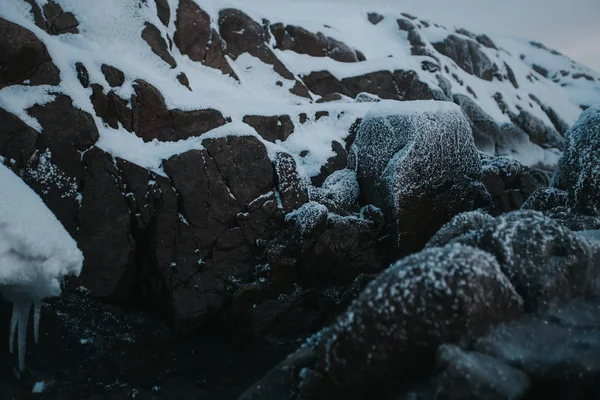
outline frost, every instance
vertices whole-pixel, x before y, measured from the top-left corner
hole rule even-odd
[[[293,221],[303,235],[308,235],[318,226],[326,222],[328,214],[328,208],[317,202],[312,201],[305,204],[301,207],[286,215],[286,221]]]
[[[33,162],[30,161],[24,173],[27,178],[35,181],[41,185],[43,194],[47,195],[52,188],[58,188],[62,193],[61,198],[73,197],[77,198],[79,194],[76,180],[68,176],[55,165],[52,161],[52,153],[47,149],[43,153],[39,153],[32,158]]]
[[[32,393],[39,394],[44,392],[46,386],[44,381],[39,381],[35,383],[32,389]]]
[[[331,211],[341,215],[358,210],[358,201],[360,190],[355,172],[349,169],[345,169],[336,171],[326,178],[321,188],[309,186],[309,199],[323,204]]]
[[[10,326],[11,330],[9,347],[12,353],[16,334],[20,369],[24,368],[27,327],[32,305],[34,306],[33,316],[34,322],[34,338],[37,342],[38,336],[41,301],[46,297],[59,295],[61,291],[61,281],[65,275],[80,274],[83,257],[76,244],[56,218],[37,195],[20,179],[4,166],[0,165],[0,208],[0,294],[13,304],[13,312]]]

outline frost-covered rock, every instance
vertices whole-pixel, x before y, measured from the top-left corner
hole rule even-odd
[[[376,104],[362,122],[351,150],[350,163],[357,173],[362,199],[366,203],[371,203],[383,209],[394,237],[393,245],[404,255],[422,247],[433,234],[456,214],[473,209],[477,201],[487,194],[481,182],[481,164],[475,148],[469,123],[458,105],[445,102],[423,101],[407,103],[381,102]]]
[[[499,262],[503,272],[507,276],[524,300],[526,310],[536,312],[567,303],[585,292],[590,279],[590,253],[584,242],[572,232],[557,222],[537,212],[522,211],[502,215],[483,228],[454,239],[451,243],[458,243],[479,248],[493,254]]]
[[[594,106],[583,112],[575,125],[565,133],[565,151],[552,180],[551,185],[568,193],[570,206],[575,210],[586,213],[600,214],[600,106]]]
[[[247,392],[243,399],[275,398],[286,399],[316,399],[337,398],[360,399],[368,395],[381,394],[411,382],[428,373],[433,365],[436,349],[440,344],[468,340],[482,333],[491,325],[519,317],[522,313],[522,300],[502,272],[496,260],[490,254],[467,246],[450,245],[443,248],[429,249],[399,261],[374,280],[336,321],[309,340],[304,347]],[[283,371],[288,371],[284,385],[274,385],[277,381]]]
[[[37,342],[41,301],[46,297],[59,295],[61,291],[61,283],[64,276],[80,273],[83,261],[83,255],[65,229],[37,195],[20,179],[7,168],[0,164],[0,244],[0,294],[14,305],[11,325],[10,348],[14,348],[14,336],[18,334],[19,365],[22,370],[24,365],[27,326],[32,303],[34,307],[34,334]]]
[[[360,189],[356,178],[356,174],[353,170],[347,169],[343,169],[335,172],[327,177],[321,188],[311,187],[309,191],[310,200],[318,202],[325,205],[330,211],[340,215],[344,215],[358,211],[358,204]]]
[[[312,231],[326,223],[328,214],[328,208],[317,202],[312,201],[305,204],[298,209],[290,213],[286,217],[286,221],[293,221],[302,235],[309,235]]]
[[[441,247],[446,245],[453,239],[474,230],[484,227],[493,221],[493,217],[480,211],[471,211],[456,215],[453,219],[442,227],[431,239],[427,244],[427,247]]]

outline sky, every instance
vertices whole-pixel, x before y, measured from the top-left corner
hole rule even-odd
[[[452,25],[490,34],[500,34],[517,36],[542,42],[581,63],[600,72],[600,0],[318,0],[330,2],[359,4],[365,6],[392,5],[422,18],[426,18],[445,25]],[[316,0],[287,0],[297,2],[308,2]]]

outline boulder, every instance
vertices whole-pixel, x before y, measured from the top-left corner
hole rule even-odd
[[[178,65],[170,53],[168,48],[167,43],[163,37],[160,30],[154,25],[146,21],[144,30],[142,32],[142,39],[148,43],[154,53],[173,68],[174,68]]]
[[[459,67],[468,73],[485,80],[491,81],[494,75],[498,70],[497,65],[492,63],[485,53],[480,49],[480,45],[477,41],[451,34],[441,42],[432,43],[433,47],[439,52],[455,61]]]
[[[450,103],[438,102],[402,103],[381,102],[376,104],[360,125],[350,154],[351,166],[356,171],[361,190],[362,204],[375,204],[385,212],[389,231],[392,235],[391,244],[398,254],[407,254],[421,249],[439,228],[450,220],[454,215],[479,207],[488,193],[481,183],[481,163],[477,155],[468,121],[458,106]]]
[[[93,83],[95,84],[91,84],[92,92],[90,99],[94,108],[96,115],[102,119],[107,124],[114,129],[118,128],[120,123],[123,128],[130,132],[133,132],[133,113],[126,100],[120,98],[112,89],[105,95],[103,86]]]
[[[156,5],[157,9],[157,14],[162,24],[167,28],[170,20],[170,8],[168,2],[168,0],[155,0]]]
[[[592,399],[600,395],[600,316],[600,303],[596,300],[577,300],[564,307],[553,310],[548,314],[538,314],[528,315],[520,320],[497,327],[476,341],[474,349],[526,373],[533,384],[528,397],[534,398],[561,399],[583,398]]]
[[[177,137],[172,126],[171,115],[165,104],[162,94],[152,85],[142,80],[135,80],[134,85],[135,94],[132,96],[133,130],[137,136],[141,137],[145,142],[149,142],[155,139],[162,141],[176,141]]]
[[[52,0],[51,0],[43,5],[43,10],[46,21],[45,30],[52,35],[58,35],[68,33],[76,34],[79,32],[78,27],[79,23],[75,17],[71,12],[66,12],[62,9],[61,5]]]
[[[31,85],[58,85],[60,82],[60,72],[52,61],[45,45],[30,31],[18,25],[3,18],[0,18],[0,35],[3,39],[0,44],[0,89],[6,86],[17,84],[21,84],[28,80]]]
[[[327,96],[336,93],[348,96],[352,96],[352,93],[336,78],[328,71],[324,70],[325,71],[314,71],[307,75],[301,76],[301,78],[306,86],[311,92],[321,96]]]
[[[470,119],[475,144],[479,150],[491,155],[495,154],[495,148],[498,140],[502,133],[497,123],[487,114],[486,114],[476,102],[468,96],[460,94],[456,94],[453,98],[454,102],[459,105],[465,114]]]
[[[501,272],[495,259],[487,253],[465,246],[451,245],[444,248],[429,249],[399,261],[370,283],[344,314],[339,316],[334,323],[309,339],[303,347],[284,361],[244,394],[240,399],[320,399],[335,398],[360,399],[366,396],[377,396],[383,398],[429,373],[434,363],[436,348],[443,343],[450,343],[475,338],[494,324],[522,316],[522,300]]]
[[[278,140],[285,141],[294,131],[294,126],[292,121],[288,115],[271,116],[253,115],[248,115],[243,117],[243,122],[253,127],[258,133],[264,139],[274,143]]]
[[[174,110],[170,111],[172,127],[178,140],[184,140],[193,137],[197,137],[211,130],[224,125],[228,122],[219,111],[212,109],[205,109],[201,110],[190,111]]]
[[[0,131],[3,133],[0,136],[0,155],[9,160],[14,160],[17,167],[22,168],[31,157],[35,150],[35,146],[39,133],[13,114],[0,107]]]
[[[555,221],[537,212],[523,211],[501,215],[484,227],[454,239],[451,243],[457,243],[473,246],[493,254],[499,262],[503,272],[513,284],[517,292],[523,297],[526,311],[541,312],[562,305],[585,293],[591,278],[590,252],[585,243],[572,232]]]
[[[289,213],[308,202],[308,194],[306,188],[306,183],[302,180],[297,168],[296,162],[290,154],[284,153],[278,153],[273,163],[274,164],[277,181],[277,187],[283,210],[285,213]]]
[[[452,220],[440,228],[440,230],[431,238],[426,247],[442,247],[449,243],[454,239],[475,230],[485,227],[493,221],[493,217],[480,211],[470,211],[456,215]]]
[[[449,399],[464,400],[470,399],[509,400],[517,400],[525,398],[531,385],[530,380],[526,374],[519,370],[510,366],[495,358],[481,353],[464,351],[455,345],[443,345],[438,348],[436,365],[437,375],[426,399],[435,400]]]
[[[318,187],[323,185],[324,181],[332,174],[336,171],[338,171],[346,168],[348,164],[348,155],[346,149],[338,141],[333,141],[331,145],[332,150],[334,153],[334,155],[328,159],[326,163],[321,167],[318,175],[311,177],[311,181],[313,185]]]
[[[118,69],[112,66],[105,64],[101,64],[101,70],[105,77],[108,83],[111,87],[115,87],[122,86],[124,82],[124,73]]]
[[[600,170],[600,107],[591,107],[582,113],[578,121],[570,130],[565,133],[565,148],[564,155],[560,160],[556,171],[552,179],[551,186],[567,192],[569,197],[569,206],[580,213],[599,215],[600,211]]]
[[[356,214],[359,210],[359,195],[360,191],[358,182],[356,178],[356,174],[353,170],[347,169],[342,169],[334,172],[326,178],[321,187],[313,187],[309,188],[309,200],[318,202],[326,206],[330,212],[340,215]]]

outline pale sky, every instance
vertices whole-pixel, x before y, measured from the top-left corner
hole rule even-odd
[[[364,7],[382,5],[392,5],[420,17],[430,19],[444,25],[452,25],[491,34],[504,34],[518,36],[542,42],[581,63],[600,72],[600,0],[319,0],[331,2],[360,4]],[[287,0],[298,2],[311,1],[315,0]]]

